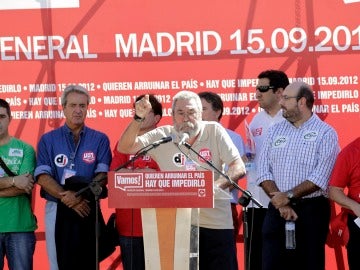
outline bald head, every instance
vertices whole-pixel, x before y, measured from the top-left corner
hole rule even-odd
[[[303,82],[299,81],[295,81],[287,86],[284,91],[284,95],[285,94],[289,96],[296,96],[298,101],[302,98],[305,98],[306,102],[306,107],[311,111],[314,103],[314,95],[312,90],[310,86],[307,84]]]
[[[300,88],[303,87],[307,86],[307,84],[303,82],[299,81],[296,81],[291,83],[284,89],[288,89],[288,90],[293,92],[291,93],[297,93]],[[297,91],[295,92],[292,91]]]

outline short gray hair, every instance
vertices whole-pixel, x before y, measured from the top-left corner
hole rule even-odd
[[[61,104],[63,107],[66,106],[67,102],[67,97],[69,93],[73,93],[73,92],[86,95],[87,97],[87,105],[89,105],[90,101],[90,96],[89,92],[85,88],[80,85],[68,85],[64,90],[62,94],[61,100]]]

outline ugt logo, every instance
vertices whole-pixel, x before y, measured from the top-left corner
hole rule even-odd
[[[91,151],[87,151],[83,153],[83,157],[82,157],[84,162],[89,163],[89,164],[94,162],[96,159],[95,153],[94,153]]]

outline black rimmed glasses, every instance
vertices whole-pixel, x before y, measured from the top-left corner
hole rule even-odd
[[[264,86],[258,85],[257,87],[256,85],[256,90],[260,91],[262,93],[266,92],[270,89],[274,89],[277,87],[271,86]]]

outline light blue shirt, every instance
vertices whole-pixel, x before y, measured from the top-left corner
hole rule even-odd
[[[257,172],[258,173],[257,184],[259,185],[264,181],[269,180],[273,180],[282,193],[293,188],[306,180],[310,181],[321,189],[304,197],[315,197],[325,195],[328,184],[329,178],[339,150],[338,139],[336,131],[330,126],[321,120],[317,115],[313,114],[310,119],[298,128],[288,121],[283,121],[274,125],[270,128],[267,136],[264,142],[260,156],[260,160]]]
[[[229,129],[226,129],[226,130],[234,144],[238,150],[240,154],[240,156],[243,156],[245,153],[245,148],[243,140],[241,136],[237,133]],[[239,190],[235,188],[231,191],[232,198],[231,201],[231,203],[239,204],[238,203],[239,194],[238,196]]]

